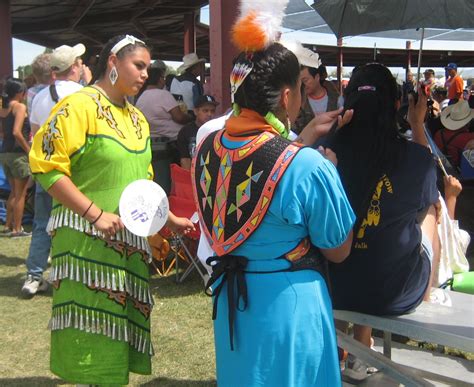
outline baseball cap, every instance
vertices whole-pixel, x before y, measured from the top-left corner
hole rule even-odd
[[[214,97],[210,95],[202,95],[198,97],[195,104],[195,108],[198,108],[206,104],[211,104],[215,106],[219,105],[218,101],[217,103]]]
[[[448,66],[447,64],[446,69],[452,69],[457,70],[457,65],[454,63],[448,63]]]
[[[61,72],[64,71],[74,64],[77,58],[83,55],[86,51],[85,47],[81,42],[72,47],[65,45],[60,46],[53,50],[51,57],[51,68],[52,70]]]

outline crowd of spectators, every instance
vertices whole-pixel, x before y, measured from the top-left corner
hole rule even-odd
[[[439,195],[445,196],[451,218],[464,176],[471,176],[474,147],[474,83],[467,89],[455,63],[446,64],[446,80],[444,84],[436,78],[434,69],[427,69],[418,83],[409,70],[406,81],[400,87],[388,68],[380,64],[369,64],[355,68],[343,95],[329,78],[326,69],[312,52],[300,50],[296,56],[300,62],[299,89],[301,103],[294,120],[287,119],[297,141],[316,122],[328,112],[347,110],[353,111],[352,121],[341,128],[334,126],[315,141],[304,144],[317,149],[321,144],[334,150],[337,156],[326,157],[334,162],[355,217],[354,238],[347,258],[342,264],[336,259],[329,267],[329,276],[333,285],[332,302],[336,308],[381,315],[408,313],[430,297],[431,286],[436,286],[440,246],[437,229]],[[130,43],[136,51],[121,51],[125,46],[116,47],[122,40],[117,40],[109,53],[94,65],[96,75],[81,60],[87,49],[81,44],[57,47],[52,53],[39,55],[32,63],[34,82],[12,78],[5,80],[1,110],[3,137],[0,160],[10,185],[4,237],[31,237],[25,281],[21,290],[24,295],[30,297],[49,288],[43,276],[51,253],[51,240],[47,228],[52,212],[51,191],[38,181],[35,185],[34,225],[31,234],[23,229],[22,220],[27,189],[32,185],[28,160],[33,138],[40,130],[44,139],[36,139],[37,159],[44,153],[47,160],[56,151],[53,141],[60,134],[51,113],[69,105],[65,101],[81,103],[77,92],[94,93],[99,111],[101,97],[111,105],[96,114],[114,128],[111,109],[127,110],[137,134],[142,113],[150,129],[150,145],[139,143],[150,151],[155,180],[169,194],[171,187],[170,165],[176,163],[190,172],[199,142],[199,128],[214,119],[219,101],[204,92],[205,60],[192,53],[184,56],[179,75],[171,75],[165,63],[157,59],[150,65],[148,49],[137,40]],[[93,200],[82,215],[101,232],[116,232],[123,228],[119,220],[99,209]],[[138,55],[142,68],[137,70],[143,82],[133,90],[126,90],[123,67],[130,56]],[[354,356],[350,356],[346,367],[348,375],[369,374],[370,368]],[[371,346],[371,328],[355,325],[354,337],[367,346]],[[397,114],[406,105],[405,123],[410,135],[401,132]],[[64,156],[58,163],[66,165],[64,175],[76,167],[64,150]],[[442,168],[456,173],[441,179],[436,161],[447,163]],[[66,138],[74,152],[84,152],[86,144],[79,145]],[[54,173],[44,170],[43,159],[34,165],[35,173]],[[192,227],[174,219],[177,230]],[[443,156],[443,162],[430,144],[431,139]],[[64,198],[62,191],[55,194],[59,201]],[[57,181],[51,174],[49,188]],[[93,136],[108,137],[101,132]],[[135,145],[126,142],[123,147]]]

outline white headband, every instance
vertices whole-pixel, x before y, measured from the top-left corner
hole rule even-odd
[[[123,48],[126,46],[131,44],[134,45],[137,43],[141,43],[146,46],[145,42],[131,35],[126,35],[125,37],[114,45],[110,51],[111,53],[116,54]]]

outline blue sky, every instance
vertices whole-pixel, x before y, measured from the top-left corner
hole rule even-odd
[[[35,57],[40,54],[44,52],[45,47],[33,44],[17,39],[13,39],[13,68],[16,69],[20,66],[24,66],[30,64]]]

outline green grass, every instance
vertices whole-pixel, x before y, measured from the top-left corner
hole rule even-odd
[[[152,277],[152,288],[155,299],[155,306],[152,313],[152,336],[156,354],[152,359],[152,375],[146,376],[130,374],[130,386],[186,386],[195,387],[215,385],[215,368],[213,334],[211,315],[211,300],[203,292],[200,277],[194,272],[181,284],[176,284],[174,276],[166,277]],[[50,335],[47,329],[51,306],[51,291],[28,300],[21,297],[20,292],[26,272],[25,262],[31,238],[12,239],[8,238],[0,238],[0,386],[45,386],[68,385],[49,371],[49,345]]]
[[[211,299],[203,294],[202,283],[198,274],[194,273],[182,284],[176,284],[174,276],[166,277],[153,277],[151,285],[155,300],[155,306],[152,313],[152,337],[156,354],[152,359],[153,367],[152,376],[130,375],[130,386],[187,386],[194,387],[215,386],[215,368],[213,334],[211,315]],[[49,332],[46,328],[49,320],[51,305],[51,291],[28,300],[21,297],[20,291],[26,273],[25,262],[31,238],[13,239],[0,237],[0,386],[46,386],[69,385],[49,372]],[[446,353],[474,360],[474,355],[446,348]],[[407,344],[418,346],[417,342],[411,341]]]

